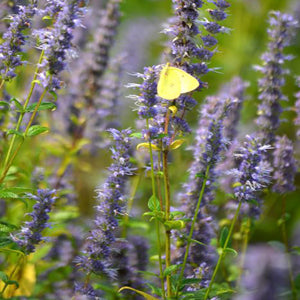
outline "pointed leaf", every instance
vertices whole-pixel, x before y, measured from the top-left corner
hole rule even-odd
[[[13,99],[10,99],[10,101],[14,102],[16,106],[17,110],[16,111],[20,112],[24,112],[24,110],[23,106],[19,101],[19,100],[15,98],[11,98]]]
[[[220,248],[221,247],[223,248],[228,235],[229,231],[227,227],[223,227],[223,229],[222,229],[219,241]]]
[[[22,137],[20,138],[24,138],[24,137],[23,133],[20,132],[16,130],[12,129],[9,130],[5,133],[8,135],[16,135]]]
[[[184,140],[180,139],[178,140],[177,140],[173,142],[172,143],[169,148],[171,149],[169,150],[174,150],[179,148],[184,142]]]
[[[137,145],[136,149],[139,150],[143,148],[148,149],[150,148],[149,143],[141,143]],[[160,150],[159,147],[158,147],[155,145],[151,143],[151,146],[152,150],[156,151]]]
[[[34,125],[30,127],[27,133],[27,136],[31,136],[30,137],[38,135],[49,131],[49,128],[39,125]]]
[[[161,210],[159,201],[156,196],[152,195],[149,200],[148,202],[148,206],[151,211],[154,211]]]
[[[51,111],[55,110],[57,106],[53,103],[49,102],[42,102],[39,106],[37,110],[38,111],[47,110],[51,110]],[[28,112],[32,112],[36,109],[37,103],[32,103],[34,104],[29,105],[25,111]]]

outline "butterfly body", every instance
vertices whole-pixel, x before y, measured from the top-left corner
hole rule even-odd
[[[157,90],[159,96],[167,100],[173,100],[179,97],[182,93],[186,93],[194,90],[200,85],[197,79],[186,72],[178,68],[169,66],[169,64],[166,65],[161,71],[158,83]]]

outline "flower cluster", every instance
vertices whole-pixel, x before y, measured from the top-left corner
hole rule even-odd
[[[239,201],[249,202],[258,205],[260,204],[259,196],[263,189],[267,187],[270,184],[271,178],[270,174],[272,170],[268,162],[263,160],[263,156],[268,150],[272,149],[270,145],[265,145],[261,144],[260,139],[256,138],[252,136],[246,136],[247,139],[244,143],[244,145],[235,156],[239,163],[239,167],[231,170],[227,173],[233,175],[235,179],[233,186],[235,198]]]
[[[231,5],[224,0],[211,2],[217,8],[208,10],[212,22],[207,19],[200,22],[203,28],[201,32],[201,27],[197,24],[199,21],[199,14],[198,9],[202,7],[205,1],[200,0],[195,1],[185,0],[173,0],[175,17],[170,20],[171,25],[164,31],[173,39],[170,46],[171,50],[172,65],[181,68],[198,79],[199,83],[198,91],[207,85],[199,79],[209,71],[207,63],[214,54],[214,48],[218,42],[214,35],[220,32],[224,32],[225,28],[218,23],[227,17],[225,10]],[[181,95],[176,101],[176,106],[178,109],[178,116],[170,120],[170,123],[174,128],[176,132],[184,134],[192,132],[189,126],[184,119],[186,111],[193,109],[197,103],[190,95]],[[200,37],[202,41],[201,45],[197,41]]]
[[[205,188],[203,198],[201,202],[201,207],[209,207],[210,203],[214,197],[215,182],[216,178],[215,170],[216,166],[220,161],[222,152],[226,147],[226,141],[223,137],[223,132],[224,120],[230,110],[232,105],[231,101],[217,97],[208,97],[201,110],[198,127],[196,134],[196,143],[193,147],[193,155],[194,159],[189,171],[189,181],[184,185],[185,193],[180,196],[182,203],[181,209],[188,218],[193,218],[195,211],[195,207],[198,201],[204,180],[206,180]],[[208,251],[204,245],[192,244],[191,246],[189,262],[192,265],[200,265],[202,262],[201,271],[203,277],[201,282],[202,286],[208,286],[209,266],[213,265],[214,258],[213,251]],[[214,235],[212,223],[212,219],[204,210],[200,210],[198,214],[193,235],[193,239],[201,242],[209,247],[210,241]],[[187,270],[189,274],[194,273],[194,271],[190,272]],[[189,225],[187,229],[190,230]]]
[[[285,292],[288,286],[288,272],[285,255],[279,248],[272,248],[269,246],[263,244],[255,246],[251,246],[246,253],[245,268],[247,270],[242,277],[241,282],[241,292],[232,299],[237,300],[259,300],[270,299],[274,300],[279,299],[281,294]]]
[[[273,175],[274,181],[273,191],[283,194],[295,190],[294,182],[295,178],[295,175],[297,171],[297,166],[296,161],[294,157],[293,143],[285,136],[282,137],[277,137],[275,144],[275,150],[273,154],[274,156],[274,167],[275,171]]]
[[[52,29],[42,29],[35,32],[39,39],[39,47],[44,51],[43,58],[41,65],[45,70],[39,74],[39,79],[42,85],[50,90],[60,89],[61,85],[61,82],[58,76],[66,67],[67,63],[68,52],[72,51],[72,46],[71,42],[73,37],[73,29],[80,24],[80,19],[83,12],[84,1],[71,0],[70,3],[66,0],[62,1],[50,1],[47,11],[54,19],[54,24]]]
[[[262,56],[263,66],[256,66],[256,69],[264,75],[259,81],[260,92],[259,99],[261,102],[258,108],[258,117],[256,121],[263,139],[266,144],[272,144],[275,139],[276,130],[279,128],[280,122],[280,116],[283,110],[279,101],[286,100],[286,98],[281,91],[285,83],[285,75],[288,71],[282,67],[286,60],[290,60],[292,56],[284,54],[284,49],[290,45],[291,38],[297,23],[291,15],[281,13],[277,11],[271,14],[269,19],[270,27],[268,30],[269,38],[268,50]]]
[[[130,138],[131,131],[129,129],[120,131],[111,128],[110,133],[112,134],[114,141],[114,145],[111,149],[112,153],[112,157],[114,161],[109,168],[109,176],[103,185],[102,188],[97,190],[98,205],[96,207],[96,212],[95,225],[87,239],[87,243],[83,255],[76,258],[77,266],[89,273],[103,274],[111,278],[116,277],[116,271],[112,269],[111,262],[112,245],[116,240],[116,234],[118,227],[118,217],[124,214],[125,196],[124,198],[125,188],[125,180],[127,176],[131,175],[133,170],[130,166],[129,160]]]
[[[114,43],[115,37],[117,33],[118,26],[120,22],[120,0],[109,0],[106,5],[106,8],[101,13],[99,17],[99,24],[94,34],[94,40],[90,47],[92,52],[87,62],[87,66],[85,66],[84,74],[85,78],[83,80],[86,86],[84,86],[85,92],[85,97],[87,102],[90,103],[94,100],[92,99],[99,94],[102,88],[102,78],[107,68],[109,60],[110,51]]]
[[[0,77],[6,81],[10,80],[16,76],[15,69],[19,66],[23,64],[22,57],[20,53],[23,51],[21,46],[24,46],[26,41],[26,37],[24,34],[25,30],[31,27],[32,19],[37,11],[37,0],[33,0],[26,6],[19,6],[17,13],[11,16],[10,17],[11,22],[7,31],[3,35],[3,42],[0,46]]]
[[[17,243],[24,253],[29,254],[35,251],[35,246],[45,239],[42,236],[42,232],[48,225],[49,214],[51,210],[52,206],[56,199],[53,195],[57,192],[54,190],[41,190],[43,189],[37,191],[37,195],[29,194],[28,195],[29,198],[36,201],[33,207],[33,212],[27,214],[32,217],[32,221],[27,221],[22,228],[21,232],[13,236],[14,241]]]

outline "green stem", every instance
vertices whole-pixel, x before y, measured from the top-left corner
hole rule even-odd
[[[9,276],[9,280],[13,280],[13,277],[18,268],[19,266],[20,268],[21,260],[25,258],[22,256],[20,256],[14,268],[10,274]],[[8,285],[6,282],[0,294],[1,298],[2,297],[5,291],[8,286]]]
[[[1,90],[3,86],[5,81],[2,79],[0,83],[0,90]]]
[[[26,136],[31,125],[34,120],[35,117],[38,111],[39,106],[41,105],[42,101],[44,98],[47,92],[47,88],[46,90],[45,88],[39,99],[35,108],[27,125],[25,131],[25,136]]]
[[[194,230],[195,224],[196,223],[200,208],[201,203],[204,195],[205,188],[209,174],[210,166],[209,164],[206,169],[205,176],[205,177],[203,181],[200,193],[196,207],[191,226],[189,234],[184,258],[183,263],[179,277],[176,289],[176,297],[178,297],[179,290],[180,286],[184,273],[186,267],[187,261],[188,256]]]
[[[6,157],[6,160],[4,164],[4,168],[0,179],[0,183],[2,183],[6,176],[12,164],[20,149],[24,142],[24,139],[23,139],[13,153],[14,154],[11,154],[13,147],[10,147],[8,153]],[[47,91],[45,88],[42,94],[39,99],[39,100],[31,117],[26,127],[24,135],[26,136],[27,133],[34,119],[40,105]],[[11,146],[13,146],[15,139],[16,135],[15,134],[12,140]],[[19,119],[20,123],[20,125],[18,121],[17,129],[21,124],[22,120],[23,119]]]
[[[171,203],[170,202],[170,188],[169,184],[168,165],[168,151],[164,149],[163,154],[163,172],[164,176],[165,196],[165,218],[167,222],[170,218],[170,207]],[[171,230],[166,230],[166,243],[165,247],[166,257],[166,268],[170,267],[171,263]],[[172,290],[170,274],[166,276],[167,282],[167,296],[170,297],[172,296]]]
[[[158,256],[159,260],[160,280],[161,281],[162,295],[164,300],[166,299],[165,297],[165,293],[164,280],[162,262],[161,244],[160,235],[160,228],[158,220],[155,220],[156,229],[157,239]],[[151,172],[152,192],[154,197],[156,197],[155,176],[154,171],[154,165],[153,154],[151,140],[149,137],[149,151],[150,155],[151,171]],[[149,131],[149,121],[147,118],[146,123],[147,128]]]
[[[282,208],[282,220],[283,218],[282,227],[282,236],[285,247],[286,256],[287,260],[289,276],[290,283],[292,291],[292,298],[293,300],[297,300],[297,291],[294,282],[292,269],[292,265],[289,252],[288,237],[287,238],[286,222],[285,218],[286,210],[286,199],[287,198],[283,197]]]
[[[224,244],[216,266],[213,273],[211,280],[205,295],[204,300],[207,300],[216,276],[222,261],[225,255],[225,250],[227,247],[232,234],[233,230],[235,224],[241,207],[241,202],[242,204],[241,200],[238,205],[238,207],[236,211],[228,234]]]
[[[123,220],[123,225],[122,238],[124,238],[125,239],[127,235],[127,231],[129,222],[129,217],[133,204],[134,198],[136,194],[139,184],[141,180],[141,171],[139,171],[139,172],[135,178],[134,179],[133,185],[130,198],[129,199],[127,205],[127,212],[124,217]]]
[[[242,247],[242,251],[240,263],[240,268],[239,277],[237,281],[237,286],[239,286],[239,285],[243,271],[246,255],[246,253],[248,245],[249,240],[249,236],[251,225],[251,219],[249,218],[247,218],[246,225],[244,231],[244,238]]]
[[[41,53],[35,72],[33,79],[31,83],[31,87],[28,95],[23,106],[23,112],[21,112],[15,129],[17,131],[19,131],[21,125],[25,114],[24,110],[25,111],[28,105],[36,85],[36,81],[39,69],[39,67],[42,61],[44,54],[44,49]],[[8,151],[6,155],[3,167],[3,171],[0,179],[0,183],[2,183],[9,169],[8,164],[15,142],[17,136],[14,134],[11,140]]]

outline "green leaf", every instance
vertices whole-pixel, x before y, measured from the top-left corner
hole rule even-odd
[[[147,286],[150,287],[151,291],[152,294],[156,294],[157,295],[162,296],[162,289],[158,287],[153,284],[149,283],[147,283]]]
[[[55,93],[57,92],[51,91],[48,93],[50,94],[54,97],[54,101],[57,101],[58,97],[59,96]]]
[[[300,291],[300,273],[297,275],[296,276],[294,280],[295,288]]]
[[[32,83],[32,84],[35,83],[39,85],[41,85],[41,81],[36,79],[37,80],[33,80]]]
[[[5,198],[3,199],[12,198],[18,198],[19,196],[15,193],[11,192],[8,190],[2,189],[4,190],[0,190],[0,198]]]
[[[196,284],[201,282],[203,280],[200,278],[185,278],[187,279],[183,279],[181,282],[181,287],[187,285]]]
[[[23,106],[19,101],[19,100],[15,98],[11,98],[10,101],[15,103],[17,110],[15,111],[20,112],[24,112],[24,110]]]
[[[27,133],[27,136],[31,136],[30,137],[38,135],[49,131],[49,128],[39,125],[34,125],[30,127]]]
[[[55,110],[57,106],[53,103],[49,102],[42,102],[39,106],[37,110],[38,111],[47,110],[51,110],[51,111]],[[29,105],[25,111],[28,112],[32,112],[36,109],[37,103],[32,103],[34,104]]]
[[[10,237],[6,236],[2,237],[0,235],[0,248],[2,248],[12,243],[13,243],[13,241]]]
[[[175,140],[174,143],[173,141],[169,147],[170,150],[175,150],[179,148],[184,142],[184,140],[182,139],[178,139],[180,140]]]
[[[9,279],[8,278],[7,274],[2,271],[0,271],[0,279],[4,282],[5,282]]]
[[[292,247],[292,252],[297,255],[300,255],[300,246],[296,246]]]
[[[4,221],[1,221],[0,219],[0,233],[8,233],[13,231],[17,229],[18,227],[13,224],[8,223]]]
[[[5,283],[8,285],[16,285],[17,288],[19,288],[19,283],[17,281],[13,280],[7,280]]]
[[[228,248],[224,249],[224,252],[226,252],[234,254],[234,256],[238,256],[238,253],[235,249],[231,248]]]
[[[138,132],[136,132],[131,134],[130,133],[130,137],[141,138],[143,137],[142,133]]]
[[[198,244],[203,246],[207,246],[207,244],[201,242],[194,239],[190,239],[190,241]]]
[[[173,221],[168,221],[164,222],[165,227],[169,230],[176,229],[174,230],[179,230],[184,228],[185,226],[185,222],[181,220],[177,220]]]
[[[178,265],[171,265],[164,270],[163,275],[166,276],[167,276],[173,273],[183,265],[180,264]]]
[[[136,292],[138,294],[142,295],[145,299],[150,300],[159,300],[159,299],[152,296],[146,293],[130,287],[125,286],[121,288],[120,288],[118,292],[120,292],[124,290],[130,290]]]
[[[173,218],[180,215],[181,216],[185,215],[185,213],[181,211],[172,211],[174,212],[170,212],[170,216]]]
[[[44,20],[52,20],[52,17],[50,16],[45,16],[41,19]]]
[[[152,211],[154,211],[161,210],[159,201],[157,197],[153,195],[152,195],[149,200],[148,203],[148,208]]]
[[[227,227],[223,227],[220,235],[219,244],[221,248],[223,248],[225,244],[229,231]]]
[[[4,101],[0,101],[0,106],[7,106],[9,109],[9,105],[10,106],[8,102]]]
[[[22,137],[20,138],[24,138],[24,137],[23,133],[20,132],[16,130],[12,129],[9,130],[5,133],[8,135],[16,135]]]

